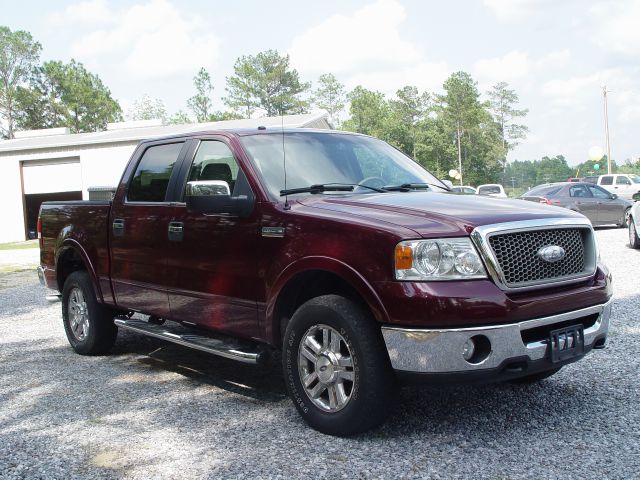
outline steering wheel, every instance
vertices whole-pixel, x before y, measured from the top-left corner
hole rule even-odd
[[[354,190],[359,188],[368,190],[373,192],[373,190],[365,188],[368,186],[374,188],[380,188],[384,187],[387,183],[385,180],[380,177],[376,176],[372,176],[365,178],[359,182]],[[375,183],[369,186],[369,182],[373,182]]]

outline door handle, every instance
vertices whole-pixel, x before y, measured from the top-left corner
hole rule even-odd
[[[168,226],[168,239],[171,241],[183,241],[183,234],[184,226],[183,222],[179,222],[171,221]]]
[[[124,236],[125,230],[125,220],[123,219],[114,219],[112,225],[113,235],[116,236],[121,237],[119,236]]]

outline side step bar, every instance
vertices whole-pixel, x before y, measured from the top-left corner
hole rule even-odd
[[[248,343],[244,344],[234,339],[219,338],[202,334],[176,324],[170,326],[166,325],[158,325],[135,319],[121,319],[117,318],[114,323],[120,328],[167,341],[215,355],[249,364],[263,364],[267,361],[268,352]]]

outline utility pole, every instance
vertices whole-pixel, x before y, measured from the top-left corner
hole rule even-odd
[[[461,135],[461,130],[459,120],[456,126],[457,126],[457,139],[458,155],[459,171],[460,179],[460,183],[461,187],[463,185],[462,168],[461,145],[460,137]]]
[[[603,97],[604,119],[605,132],[606,140],[608,168],[608,174],[612,174],[612,165],[610,145],[609,131],[608,120],[608,105],[607,96],[608,92],[606,87],[603,83],[602,87]]]

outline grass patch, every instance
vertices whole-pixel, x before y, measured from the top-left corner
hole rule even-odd
[[[36,240],[31,240],[23,242],[6,243],[0,244],[0,250],[15,250],[28,249],[39,248],[38,241]]]

